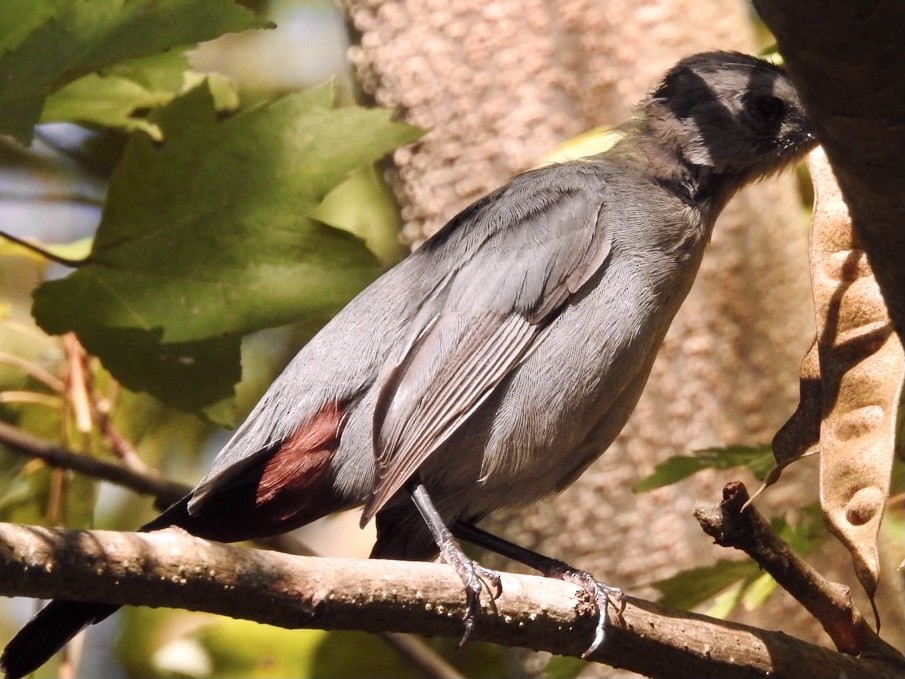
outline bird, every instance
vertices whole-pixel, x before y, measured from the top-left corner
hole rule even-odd
[[[695,278],[717,216],[739,188],[788,167],[818,143],[799,96],[783,68],[738,52],[716,51],[691,55],[678,61],[618,129],[620,140],[605,153],[526,171],[464,209],[418,249],[367,287],[298,352],[217,456],[195,489],[140,530],[179,528],[202,538],[230,542],[281,534],[338,511],[362,506],[362,526],[375,519],[377,532],[372,558],[441,559],[459,572],[467,599],[464,642],[480,609],[479,595],[500,596],[501,578],[464,554],[458,541],[463,538],[535,566],[545,574],[580,582],[596,597],[601,621],[590,650],[602,640],[607,604],[621,593],[578,570],[493,536],[475,525],[495,509],[527,505],[563,490],[606,450],[625,425],[643,390],[661,342]],[[52,600],[8,644],[0,660],[7,679],[18,679],[42,664],[81,629],[110,615],[118,606],[100,603]]]

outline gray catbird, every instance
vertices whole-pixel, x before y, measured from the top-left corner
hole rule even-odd
[[[816,143],[798,97],[781,68],[739,53],[712,52],[680,60],[622,128],[623,139],[602,155],[525,172],[464,210],[418,250],[363,291],[299,352],[217,457],[210,471],[187,496],[142,529],[147,531],[175,525],[206,539],[237,541],[286,532],[337,510],[364,505],[362,524],[376,517],[378,538],[372,556],[421,559],[440,554],[464,578],[469,604],[465,630],[470,629],[484,578],[499,588],[499,578],[462,554],[452,532],[532,563],[551,575],[592,578],[482,532],[472,524],[496,508],[530,503],[564,489],[610,445],[635,407],[665,333],[692,284],[716,216],[739,187],[787,166]],[[85,625],[109,616],[115,605],[54,600],[8,644],[1,661],[8,678],[19,678],[37,667]],[[606,587],[595,590],[605,620]]]

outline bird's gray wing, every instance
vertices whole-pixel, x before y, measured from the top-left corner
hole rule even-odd
[[[528,355],[544,328],[603,265],[609,255],[611,231],[607,228],[605,198],[600,178],[572,166],[525,174],[462,213],[416,254],[425,258],[421,266],[431,266],[431,257],[441,266],[454,262],[454,269],[422,304],[414,327],[418,329],[402,352],[402,357],[387,370],[380,384],[374,420],[375,484],[362,516],[363,525],[388,501],[436,449],[467,420],[496,387]]]

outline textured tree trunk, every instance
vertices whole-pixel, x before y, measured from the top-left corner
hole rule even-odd
[[[468,203],[535,163],[558,143],[594,126],[617,124],[669,66],[686,54],[709,49],[754,50],[753,28],[748,3],[726,0],[570,1],[512,0],[411,0],[341,0],[360,41],[350,51],[361,85],[380,105],[397,108],[405,120],[431,130],[416,146],[396,152],[394,187],[402,207],[405,243],[416,246]],[[644,585],[682,569],[733,556],[711,545],[690,514],[695,499],[718,499],[720,486],[738,474],[702,474],[679,485],[639,496],[630,487],[666,457],[709,446],[767,442],[796,407],[798,365],[814,335],[807,266],[807,229],[794,177],[786,175],[741,192],[719,220],[698,280],[666,339],[637,410],[617,442],[576,484],[551,502],[492,518],[490,527],[519,542],[595,572],[600,578],[636,594],[649,594]],[[767,515],[817,498],[813,468],[792,471],[758,503]],[[787,630],[790,613],[771,609],[756,614]],[[794,632],[823,640],[814,625]]]

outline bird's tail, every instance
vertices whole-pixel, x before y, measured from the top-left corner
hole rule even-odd
[[[7,679],[19,679],[31,673],[46,662],[87,625],[99,622],[113,613],[120,607],[116,605],[62,600],[54,600],[41,610],[8,644],[0,657],[0,664]]]
[[[87,626],[102,621],[114,613],[121,606],[109,604],[63,600],[54,600],[37,613],[9,642],[0,657],[0,666],[6,679],[19,679],[31,673],[46,662],[78,633]],[[138,530],[146,532],[186,523],[188,497],[184,497],[152,521]]]

